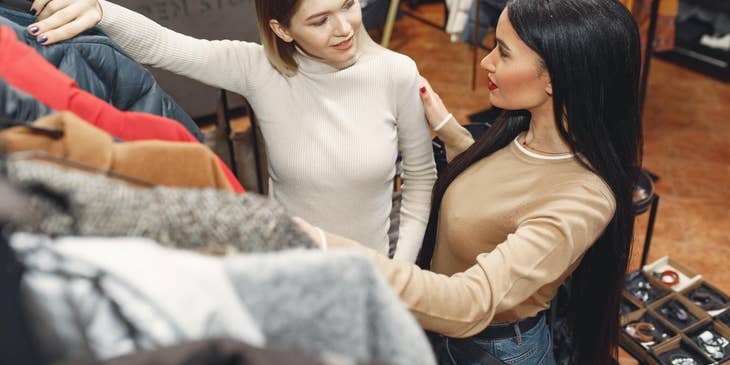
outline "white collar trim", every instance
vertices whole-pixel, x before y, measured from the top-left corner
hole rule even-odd
[[[559,160],[573,158],[575,155],[571,153],[550,156],[536,153],[530,151],[523,146],[519,143],[518,137],[513,140],[518,149],[527,155],[531,157],[546,160]]]

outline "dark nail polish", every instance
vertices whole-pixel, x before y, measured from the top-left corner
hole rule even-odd
[[[36,34],[39,30],[38,26],[33,26],[29,28],[30,33],[32,34]]]
[[[41,36],[37,38],[37,42],[41,44],[46,42],[49,39],[45,36]]]
[[[32,7],[29,11],[30,14],[32,15],[36,15],[37,11],[33,8]]]
[[[426,91],[426,87],[424,86],[420,88],[420,92],[423,93],[427,92]]]

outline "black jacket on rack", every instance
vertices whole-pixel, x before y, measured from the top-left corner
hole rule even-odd
[[[2,78],[0,78],[0,115],[21,122],[26,122],[28,123],[52,113],[52,109],[41,103],[32,96],[25,93],[11,86]]]
[[[8,26],[14,30],[21,41],[32,47],[47,60],[61,71],[76,81],[80,88],[96,96],[121,110],[151,113],[178,121],[199,140],[203,141],[203,136],[196,123],[159,86],[149,72],[125,53],[107,36],[99,28],[94,28],[76,37],[58,44],[43,46],[37,43],[34,37],[26,31],[25,27],[36,20],[34,16],[9,8],[0,0],[0,25]]]
[[[39,357],[25,320],[25,314],[20,301],[21,281],[24,269],[9,246],[8,237],[10,231],[9,226],[29,218],[23,216],[23,207],[27,207],[29,202],[23,192],[10,184],[6,179],[4,158],[0,155],[0,216],[0,324],[0,364],[41,364]]]

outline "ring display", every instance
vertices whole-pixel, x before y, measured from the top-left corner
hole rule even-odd
[[[682,355],[673,355],[670,359],[672,365],[699,365],[695,359],[691,357]]]
[[[649,302],[650,296],[649,289],[641,287],[638,287],[632,291],[632,293],[636,298],[645,303]]]
[[[661,323],[658,319],[651,315],[647,314],[637,320],[627,324],[622,328],[626,335],[627,335],[640,344],[643,348],[648,349],[664,342],[674,337],[675,333],[670,329]]]
[[[654,333],[656,329],[653,324],[645,322],[636,322],[630,324],[626,326],[626,332],[631,336],[641,342],[645,343],[654,341]]]
[[[677,365],[730,365],[730,297],[719,288],[706,281],[702,281],[702,276],[684,265],[666,256],[658,260],[626,274],[620,311],[621,317],[620,346],[642,364]]]
[[[690,343],[682,341],[676,347],[666,351],[661,351],[657,358],[662,365],[706,365],[713,364],[714,361],[707,357],[697,348]]]
[[[726,355],[726,348],[730,343],[727,339],[720,335],[709,330],[706,330],[696,337],[698,345],[703,349],[703,351],[715,360],[719,361],[724,359]]]
[[[668,291],[657,286],[652,285],[641,273],[637,272],[627,281],[626,290],[634,296],[638,300],[645,304],[649,304],[666,295]]]
[[[720,295],[712,291],[707,287],[703,285],[692,290],[687,296],[692,302],[704,310],[707,311],[723,309],[729,305]]]
[[[677,285],[680,281],[680,277],[679,275],[676,271],[672,270],[663,270],[665,271],[655,273],[655,276],[660,279],[661,282],[666,285],[670,287]]]
[[[687,308],[676,300],[671,300],[659,308],[659,312],[667,319],[679,327],[682,328],[686,327],[697,321],[696,317],[688,312]]]

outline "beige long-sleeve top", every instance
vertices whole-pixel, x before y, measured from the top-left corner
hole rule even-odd
[[[573,155],[547,157],[532,153],[515,142],[472,165],[453,181],[444,195],[439,216],[436,247],[432,261],[432,271],[422,270],[414,265],[390,260],[367,249],[402,300],[425,329],[455,337],[467,337],[478,333],[491,323],[512,322],[532,316],[547,308],[562,282],[579,264],[585,252],[601,234],[612,218],[615,210],[615,201],[610,189],[601,178],[578,163]],[[473,143],[469,133],[453,121],[438,133],[446,145],[448,158],[456,156]],[[363,247],[354,242],[329,235],[330,247]]]

